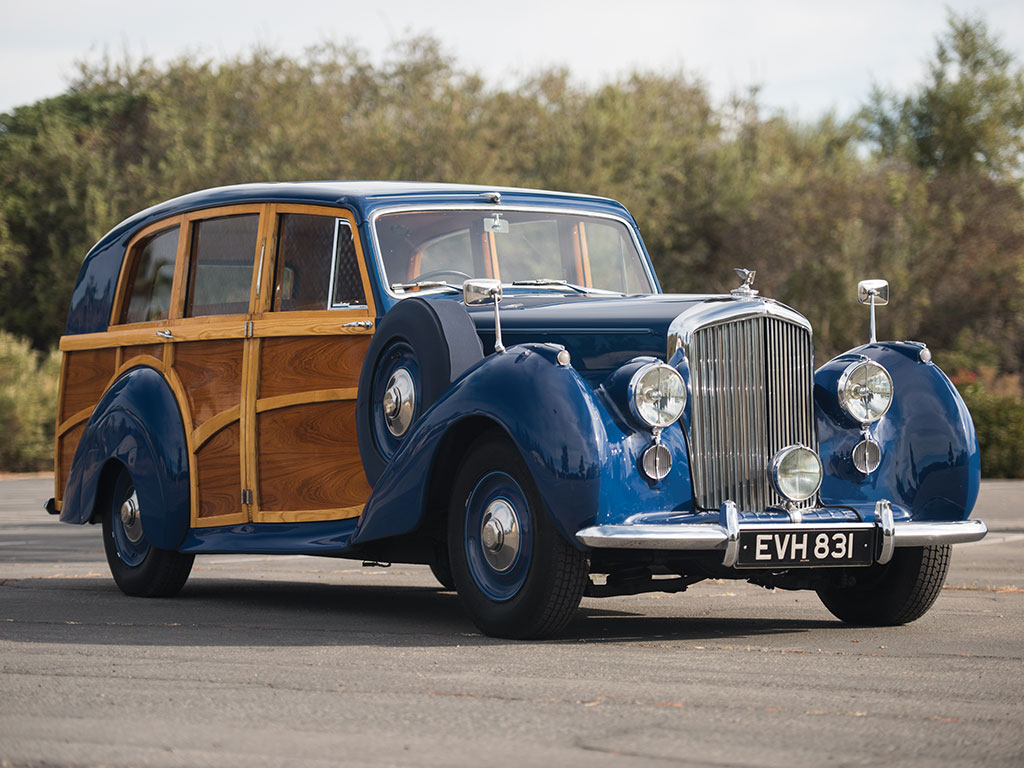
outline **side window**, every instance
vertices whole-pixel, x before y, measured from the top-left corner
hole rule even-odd
[[[326,216],[309,214],[281,214],[279,221],[277,268],[273,309],[279,311],[315,310],[366,307],[366,301],[352,231],[347,221]]]
[[[130,257],[130,274],[127,281],[119,322],[124,324],[168,319],[178,240],[179,228],[175,226],[148,236],[136,244]]]
[[[185,312],[186,317],[247,313],[258,232],[259,215],[254,213],[200,220],[193,223],[191,257]]]

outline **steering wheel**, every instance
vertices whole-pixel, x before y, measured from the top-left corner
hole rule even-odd
[[[445,275],[455,276],[464,280],[472,279],[472,276],[464,272],[453,269],[437,269],[426,273],[422,273],[413,278],[416,281],[427,280],[440,277],[440,276]]]

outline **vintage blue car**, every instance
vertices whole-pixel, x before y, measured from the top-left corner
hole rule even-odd
[[[814,369],[812,328],[804,316],[753,289],[754,273],[739,269],[738,288],[725,295],[663,295],[635,222],[622,204],[603,198],[530,190],[383,181],[240,185],[197,192],[149,208],[116,226],[85,257],[66,323],[57,422],[55,498],[46,506],[65,523],[99,523],[115,582],[129,595],[170,596],[182,589],[197,553],[282,553],[429,564],[443,586],[456,589],[472,620],[487,634],[517,638],[548,636],[566,627],[582,597],[682,590],[706,578],[735,578],[767,587],[815,590],[833,615],[856,624],[901,624],[922,616],[937,598],[947,572],[951,544],[983,538],[986,525],[969,517],[979,492],[979,451],[970,413],[923,343],[875,341],[875,306],[888,302],[888,284],[874,279],[860,284],[860,301],[871,305],[871,341]]]

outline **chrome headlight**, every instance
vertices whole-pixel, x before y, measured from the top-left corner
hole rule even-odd
[[[675,368],[662,363],[652,363],[639,368],[631,379],[628,388],[628,396],[631,410],[636,417],[651,427],[660,429],[670,426],[681,416],[686,402],[686,390],[682,377]]]
[[[893,383],[891,377],[884,367],[874,361],[862,361],[849,365],[841,376],[838,383],[838,395],[840,404],[854,419],[863,424],[870,424],[881,418],[891,405],[893,394]]]
[[[822,465],[816,453],[807,447],[795,445],[783,449],[774,457],[770,468],[772,482],[777,492],[785,498],[793,502],[805,501],[816,494],[822,482]]]

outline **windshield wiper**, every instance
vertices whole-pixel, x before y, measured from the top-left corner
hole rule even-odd
[[[411,289],[423,290],[424,289],[445,288],[457,292],[461,292],[461,288],[445,281],[418,281],[407,283],[395,283],[390,286],[392,290],[401,290],[406,293]]]
[[[592,293],[606,295],[625,295],[620,292],[590,287],[585,287],[570,283],[566,280],[547,278],[538,278],[540,279],[521,280],[513,281],[510,285],[517,286],[567,288],[585,295]]]

